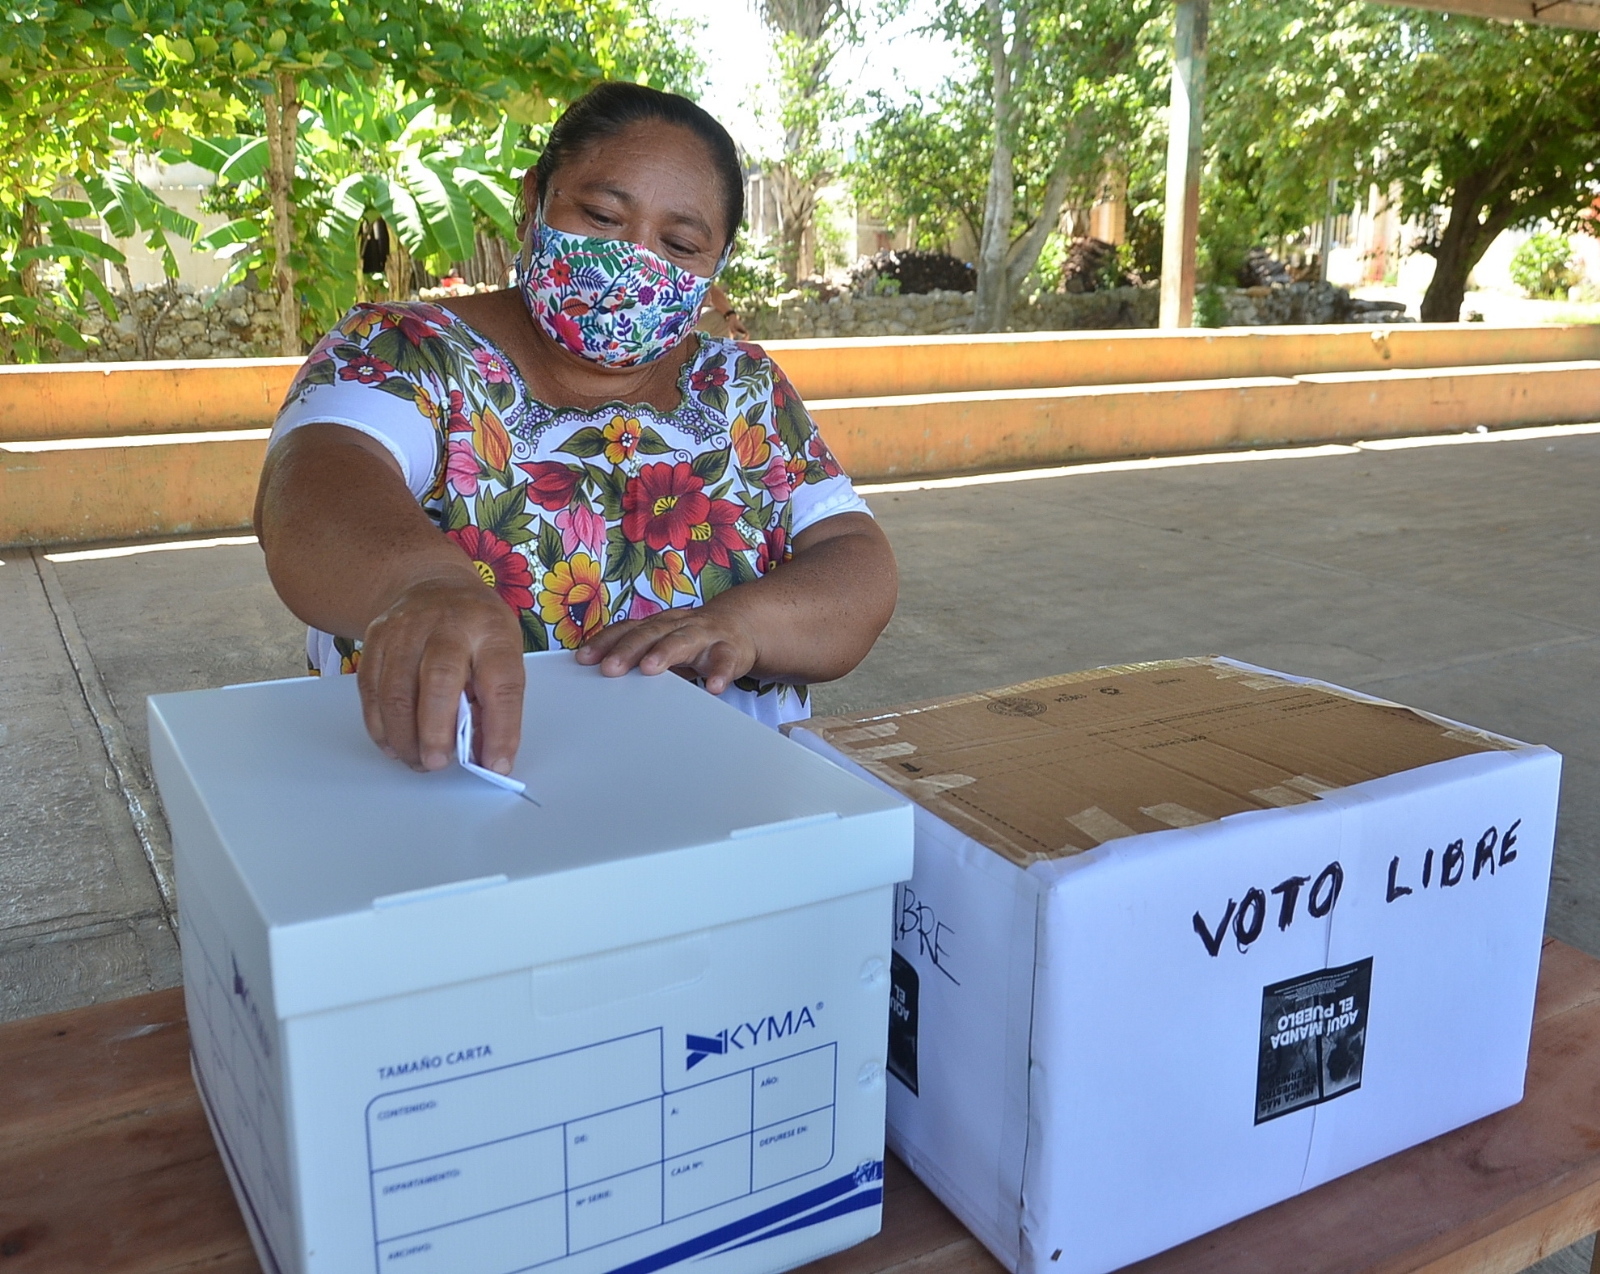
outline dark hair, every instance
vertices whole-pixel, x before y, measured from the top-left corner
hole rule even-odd
[[[722,185],[726,241],[731,243],[744,217],[744,182],[737,147],[726,129],[710,114],[687,98],[629,82],[602,82],[571,104],[555,123],[535,168],[541,199],[550,188],[551,178],[564,163],[598,142],[617,135],[639,122],[658,121],[688,129],[705,145]]]

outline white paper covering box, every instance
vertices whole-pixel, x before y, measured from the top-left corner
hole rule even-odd
[[[1098,670],[883,713],[805,722],[791,737],[917,801],[915,877],[897,892],[890,1045],[889,1143],[1009,1269],[1026,1274],[1102,1274],[1521,1100],[1549,879],[1560,770],[1558,755],[1323,685],[1211,658]]]
[[[186,997],[197,1082],[264,1268],[271,1274],[502,1274],[536,1268],[556,1274],[644,1274],[688,1265],[720,1274],[766,1274],[857,1243],[880,1228],[892,887],[912,869],[912,811],[902,800],[845,773],[676,677],[605,679],[563,654],[529,656],[524,741],[515,772],[538,805],[458,769],[420,776],[381,755],[364,734],[354,678],[309,679],[156,697],[150,708],[155,769],[174,835]]]

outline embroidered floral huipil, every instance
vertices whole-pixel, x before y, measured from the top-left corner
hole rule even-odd
[[[831,515],[866,510],[783,373],[758,346],[702,336],[680,376],[681,404],[667,413],[645,405],[612,404],[592,410],[553,408],[531,397],[511,361],[463,321],[429,303],[359,305],[313,350],[280,411],[272,441],[305,424],[331,421],[380,440],[397,459],[410,489],[436,524],[470,556],[482,578],[519,616],[526,651],[577,647],[613,620],[645,617],[666,608],[696,606],[787,561],[795,534]],[[723,697],[774,726],[807,715],[805,688],[744,679]],[[359,660],[359,643],[311,629],[307,656],[315,672],[352,671]]]

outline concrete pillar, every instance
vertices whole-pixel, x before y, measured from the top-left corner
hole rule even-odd
[[[1337,212],[1338,182],[1337,177],[1329,180],[1328,187],[1327,206],[1323,222],[1320,255],[1319,278],[1322,283],[1328,282],[1329,262]]]
[[[1165,212],[1159,327],[1166,328],[1192,327],[1195,284],[1199,194],[1202,160],[1202,123],[1209,20],[1209,0],[1177,0],[1166,183]]]

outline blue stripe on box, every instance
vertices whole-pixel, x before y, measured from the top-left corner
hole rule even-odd
[[[729,1250],[760,1242],[869,1207],[879,1205],[882,1200],[882,1189],[876,1187],[841,1200],[817,1212],[807,1215],[771,1231],[731,1245]]]
[[[882,1165],[878,1162],[844,1175],[787,1200],[675,1245],[613,1269],[607,1274],[648,1274],[727,1245],[742,1246],[826,1220],[881,1200],[881,1186],[873,1185],[858,1196],[863,1201],[844,1200],[854,1206],[846,1208],[827,1208],[809,1217],[799,1215],[851,1194],[863,1185],[881,1181]],[[792,1223],[767,1235],[754,1233],[786,1221]]]

